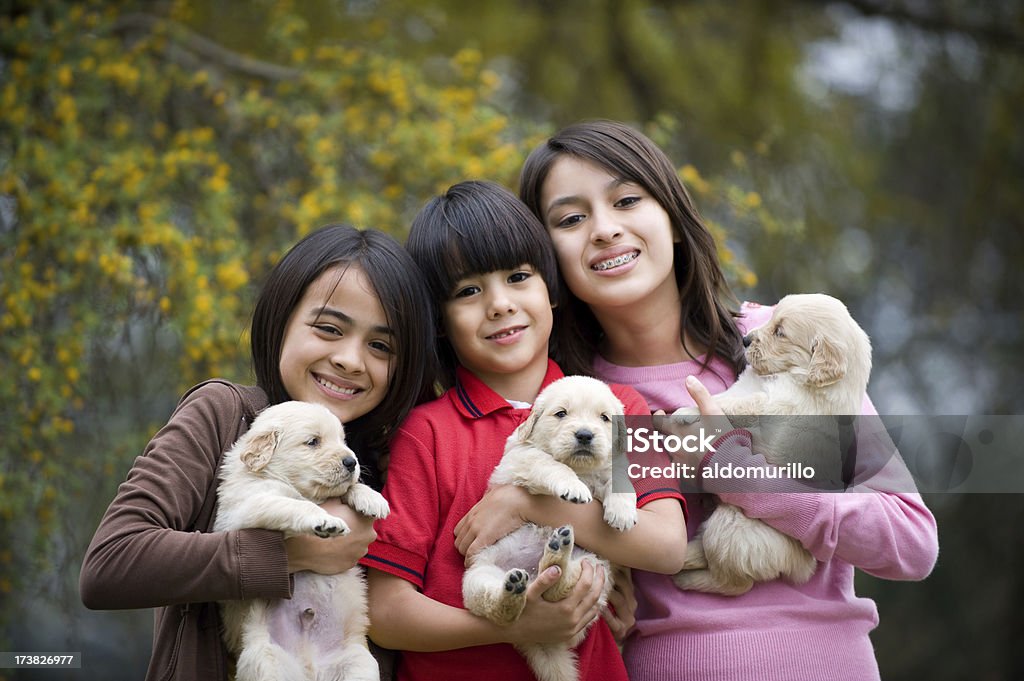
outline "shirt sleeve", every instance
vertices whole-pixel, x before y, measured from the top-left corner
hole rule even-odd
[[[738,484],[720,482],[704,488],[717,493],[722,500],[740,507],[748,517],[759,519],[799,541],[819,561],[842,560],[880,578],[912,580],[925,578],[935,565],[938,551],[937,527],[934,517],[915,488],[913,480],[891,442],[885,444],[879,432],[858,433],[859,462],[852,485],[843,492],[793,492],[791,487],[784,491],[744,492]],[[750,439],[740,431],[733,431],[722,438],[715,454],[705,459],[704,466],[715,460],[741,462],[745,465],[768,465],[750,449]],[[866,395],[862,412],[869,417],[878,415]]]
[[[633,475],[629,471],[663,469],[671,464],[669,457],[665,454],[646,454],[641,457],[632,453],[626,449],[624,464],[638,464],[640,468],[631,467],[627,469],[625,477],[628,478],[637,496],[637,507],[639,508],[657,499],[670,498],[678,499],[685,515],[687,511],[685,501],[678,485],[673,479],[658,477],[651,475]],[[645,423],[649,422],[651,411],[645,399],[632,387],[621,385],[611,385],[613,392],[623,404],[625,416],[629,417],[628,423],[632,423],[637,419],[642,419]],[[617,472],[616,484],[623,476]]]
[[[377,569],[410,581],[418,588],[423,589],[426,566],[435,540],[434,535],[440,524],[438,484],[435,462],[436,453],[434,433],[426,421],[414,414],[407,419],[391,441],[387,480],[382,492],[389,502],[391,511],[388,517],[375,523],[378,539],[369,547],[367,555],[359,562],[367,567]]]
[[[99,524],[83,562],[80,585],[83,602],[90,608],[111,609],[157,607],[183,603],[260,597],[277,598],[290,596],[290,584],[282,532],[255,529],[213,533],[194,526],[216,482],[221,451],[232,443],[222,443],[223,434],[236,432],[243,413],[241,402],[229,386],[212,383],[197,390],[184,399],[165,426],[151,439],[143,454],[136,461]]]

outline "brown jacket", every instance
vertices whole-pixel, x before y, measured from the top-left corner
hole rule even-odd
[[[103,517],[87,551],[79,582],[83,604],[94,609],[157,608],[152,655],[146,680],[216,681],[227,678],[228,654],[221,641],[218,600],[291,597],[291,588],[282,533],[255,529],[210,534],[215,512],[217,477],[221,456],[248,427],[256,413],[268,404],[263,390],[215,380],[198,385],[184,396],[167,424],[155,435],[132,468]]]

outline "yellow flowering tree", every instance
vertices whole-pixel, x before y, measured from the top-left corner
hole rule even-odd
[[[16,590],[17,575],[58,575],[57,592],[73,592],[77,561],[117,483],[185,388],[212,375],[249,381],[247,324],[256,285],[289,244],[321,224],[338,221],[384,229],[402,240],[414,213],[427,198],[457,180],[486,177],[514,187],[523,156],[541,137],[541,127],[509,119],[500,104],[502,80],[473,48],[429,59],[403,54],[381,20],[355,25],[351,41],[317,34],[316,21],[289,2],[258,2],[261,31],[247,41],[260,47],[258,57],[213,41],[189,26],[210,6],[181,0],[158,6],[164,14],[154,15],[148,2],[39,0],[0,15],[0,368],[0,425],[0,600]],[[679,170],[722,238],[724,225],[767,224],[758,196],[686,167]],[[723,246],[722,256],[734,281],[752,285],[753,278]],[[673,120],[664,118],[647,125],[647,132],[664,144],[673,137]]]
[[[183,388],[210,376],[249,379],[246,327],[255,285],[287,246],[318,225],[338,221],[381,228],[401,238],[417,207],[447,184],[469,177],[488,177],[512,185],[531,133],[510,123],[491,100],[500,80],[482,66],[479,52],[465,49],[430,68],[338,42],[306,40],[308,24],[285,3],[275,4],[267,40],[274,61],[227,50],[188,28],[189,4],[173,4],[167,17],[143,13],[147,4],[45,0],[0,18],[0,363],[0,407],[4,434],[0,447],[0,600],[15,588],[15,575],[32,573],[44,559],[75,561],[116,484]]]

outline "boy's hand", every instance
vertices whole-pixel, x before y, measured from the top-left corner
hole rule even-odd
[[[544,601],[542,594],[558,581],[560,572],[557,566],[550,567],[542,573],[531,583],[526,592],[526,605],[518,620],[508,626],[508,642],[515,644],[567,642],[597,619],[600,613],[599,600],[604,584],[604,571],[596,569],[591,561],[584,559],[579,580],[573,590],[565,599],[555,602]]]
[[[609,607],[603,610],[601,614],[607,623],[616,641],[621,644],[636,622],[635,617],[637,602],[630,568],[614,565],[613,570],[615,582],[613,590],[609,594],[608,601]]]
[[[476,553],[517,529],[526,522],[522,516],[521,509],[529,502],[530,494],[525,488],[512,485],[500,485],[489,490],[455,526],[455,545],[458,551],[465,556],[467,566]]]
[[[288,560],[288,572],[292,573],[307,570],[322,574],[337,574],[348,570],[356,565],[359,559],[366,555],[369,546],[376,538],[376,533],[373,528],[373,519],[356,512],[336,498],[332,498],[319,505],[327,512],[344,520],[351,530],[347,535],[326,539],[308,535],[293,536],[285,540],[285,548]]]

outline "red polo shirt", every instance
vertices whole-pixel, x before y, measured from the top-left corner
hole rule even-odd
[[[503,453],[507,437],[528,417],[530,409],[516,409],[465,368],[458,367],[456,385],[437,400],[415,408],[396,433],[390,445],[390,460],[384,494],[391,506],[391,516],[375,525],[379,536],[361,563],[410,581],[432,600],[461,608],[464,559],[454,546],[454,527],[486,491],[488,479]],[[534,679],[522,656],[508,643],[431,653],[403,651],[397,674],[399,681],[477,680],[484,674],[489,681]],[[627,680],[616,644],[604,620],[599,618],[577,650],[582,679]],[[634,389],[624,386],[610,386],[628,414],[649,415],[647,403]],[[639,506],[664,497],[681,498],[677,490],[658,487],[654,479],[650,489],[637,489]],[[550,361],[541,389],[564,375],[557,365]]]

